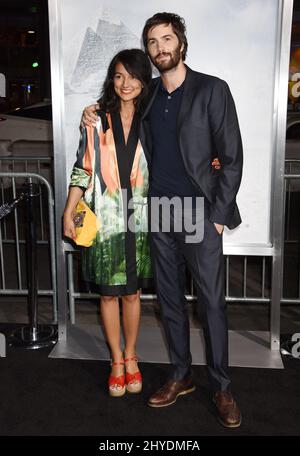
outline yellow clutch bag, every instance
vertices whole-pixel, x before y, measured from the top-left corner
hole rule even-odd
[[[78,203],[73,213],[73,219],[75,227],[76,235],[74,242],[78,245],[87,247],[91,246],[96,235],[100,227],[100,223],[97,217],[94,213],[85,202],[81,199]]]

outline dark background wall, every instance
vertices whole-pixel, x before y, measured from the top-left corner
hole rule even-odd
[[[51,98],[49,43],[48,12],[48,4],[47,0],[0,0],[0,72],[4,74],[6,78],[6,98],[0,98],[0,111],[4,112],[11,109]]]

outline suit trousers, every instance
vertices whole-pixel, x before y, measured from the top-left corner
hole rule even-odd
[[[152,260],[155,285],[161,313],[161,317],[167,339],[170,358],[173,368],[170,378],[180,380],[191,373],[192,356],[190,350],[190,335],[187,302],[185,295],[185,288],[186,266],[190,272],[198,290],[198,302],[201,306],[208,372],[213,391],[224,391],[228,389],[230,382],[228,374],[228,329],[226,307],[224,292],[224,263],[222,243],[222,236],[217,231],[213,223],[209,221],[206,209],[204,219],[204,235],[202,241],[195,243],[188,243],[184,229],[177,233],[173,228],[174,218],[171,213],[171,227],[170,232],[164,232],[160,229],[156,232],[151,231],[150,235]]]

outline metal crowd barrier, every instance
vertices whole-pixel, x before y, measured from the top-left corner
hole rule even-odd
[[[289,159],[285,161],[285,226],[284,251],[284,259],[286,263],[290,256],[294,263],[289,268],[287,265],[283,266],[283,275],[286,270],[293,271],[294,275],[292,283],[295,289],[294,291],[294,297],[287,297],[284,289],[281,301],[282,304],[300,304],[300,219],[299,215],[300,211],[300,159]],[[284,277],[284,285],[289,277]],[[287,285],[286,288],[290,288]]]
[[[256,303],[267,304],[271,302],[271,289],[272,257],[264,256],[240,256],[224,255],[225,267],[225,297],[227,302]],[[292,239],[292,222],[299,218],[299,210],[293,210],[293,196],[300,199],[300,160],[286,160],[285,186],[286,200],[284,218],[285,216],[285,234],[284,257],[286,256],[287,245],[293,245],[298,255],[298,259],[297,282],[296,286],[298,290],[295,297],[290,297],[283,295],[281,301],[284,304],[300,304],[300,267],[299,263],[300,259],[299,251],[300,241],[300,230],[297,238]],[[74,280],[74,257],[78,255],[78,251],[66,244],[65,249],[67,256],[68,282],[68,295],[70,320],[73,325],[76,319],[75,302],[77,300],[100,299],[98,294],[88,292],[84,292],[78,289],[78,281]],[[186,294],[187,301],[196,301],[197,297],[195,287],[192,279],[189,279]],[[156,299],[156,295],[151,293],[142,293],[141,297],[142,301],[150,301]],[[285,267],[283,265],[282,272],[284,276]]]
[[[225,297],[227,302],[270,303],[270,285],[271,267],[271,257],[252,257],[244,256],[234,257],[227,255],[224,257],[225,263]],[[75,324],[75,299],[99,299],[99,295],[94,293],[78,291],[75,286],[74,275],[74,254],[78,255],[78,251],[73,251],[66,246],[68,271],[68,294],[70,317],[71,324]],[[190,278],[187,285],[186,296],[187,301],[193,302],[197,300],[197,296],[195,292],[195,286],[192,279]],[[141,301],[150,301],[156,299],[156,295],[149,293],[141,293]],[[237,292],[231,295],[231,289],[239,290],[240,294]],[[253,263],[249,274],[249,262]],[[254,264],[256,271],[253,271]],[[258,282],[259,277],[262,280]]]
[[[261,256],[232,256],[226,255],[224,259],[225,263],[225,296],[227,302],[263,303],[270,303],[272,258]],[[289,296],[285,290],[289,286],[283,287],[282,304],[300,304],[300,257],[299,253],[300,243],[300,231],[292,227],[299,218],[300,186],[300,160],[286,160],[285,185],[285,227],[284,260],[282,271],[284,285],[286,281],[285,271],[288,267],[287,260],[292,249],[291,255],[297,264],[293,285],[294,289],[294,296]],[[56,267],[55,258],[53,200],[52,188],[45,178],[35,173],[24,172],[18,173],[11,172],[7,173],[1,172],[0,177],[0,201],[2,205],[5,201],[5,192],[8,182],[11,181],[13,199],[17,195],[16,186],[16,178],[20,183],[22,179],[35,178],[47,188],[48,196],[49,226],[49,240],[47,238],[44,220],[44,210],[42,196],[40,196],[40,237],[38,244],[50,244],[52,289],[38,289],[38,295],[52,296],[53,302],[53,320],[57,323],[56,282]],[[26,241],[20,238],[18,211],[14,212],[14,225],[15,239],[10,238],[6,225],[5,218],[2,222],[0,233],[0,248],[1,282],[0,295],[25,295],[29,292],[22,287],[22,277],[23,273],[20,260],[20,246]],[[99,299],[99,295],[88,292],[84,292],[77,279],[74,279],[74,258],[78,259],[78,251],[66,243],[65,248],[67,258],[68,296],[70,321],[74,325],[76,316],[75,305],[75,300]],[[3,245],[14,245],[17,262],[17,273],[18,287],[14,289],[5,287],[5,266]],[[9,164],[14,170],[23,161],[22,165],[26,170],[35,163],[36,169],[41,171],[43,162],[51,163],[51,159],[43,157],[37,158],[26,158],[27,165],[23,158],[0,158],[0,165],[4,163]],[[197,297],[193,281],[189,278],[186,293],[187,301],[195,301]],[[142,301],[150,301],[156,299],[156,294],[143,292],[141,296]]]
[[[54,179],[53,170],[53,160],[51,157],[39,156],[27,156],[10,156],[0,157],[0,171],[3,172],[14,173],[18,172],[33,173],[38,174],[42,176],[53,186]],[[9,178],[2,182],[4,187],[10,184]]]
[[[28,172],[0,172],[0,204],[9,203],[19,195],[22,191],[22,185],[26,181],[38,183],[41,190],[39,197],[39,210],[40,214],[38,228],[39,236],[37,242],[38,246],[49,246],[50,262],[50,274],[51,283],[49,289],[38,289],[38,296],[52,296],[52,309],[53,323],[57,323],[57,297],[56,274],[55,236],[54,211],[54,203],[52,187],[46,178],[36,173]],[[19,216],[22,208],[16,208],[9,218],[2,218],[0,226],[0,264],[1,268],[0,281],[0,295],[15,296],[24,296],[28,295],[28,289],[23,287],[23,276],[26,272],[22,269],[21,252],[21,247],[26,244],[24,229],[22,225],[23,218]],[[5,253],[8,253],[8,246],[13,248],[16,261],[16,275],[17,287],[9,287],[5,284],[10,281],[12,272],[8,270],[10,263],[5,257]],[[47,207],[44,206],[43,189],[47,190]],[[40,165],[35,157],[36,167]],[[0,164],[4,161],[8,161],[1,157]],[[49,163],[49,159],[40,159],[48,161]]]

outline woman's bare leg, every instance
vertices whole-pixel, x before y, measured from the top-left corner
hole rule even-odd
[[[129,358],[133,357],[136,353],[136,343],[139,329],[140,321],[141,308],[140,301],[140,291],[136,292],[138,293],[132,295],[122,296],[122,304],[123,324],[123,328],[125,339],[125,351],[124,349],[125,358]],[[136,361],[130,361],[126,364],[126,368],[128,372],[133,373],[137,371],[138,369]]]
[[[111,352],[111,356],[113,361],[118,363],[123,360],[123,355],[121,347],[120,328],[120,315],[119,302],[118,297],[112,296],[101,296],[100,302],[101,312],[102,319],[106,335],[107,341],[109,345]],[[111,374],[114,376],[118,376],[123,375],[124,371],[124,366],[120,364],[112,365],[112,369]]]

